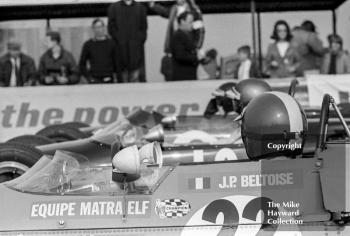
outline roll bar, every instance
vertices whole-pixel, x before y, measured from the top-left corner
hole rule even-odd
[[[321,110],[319,131],[319,135],[316,146],[316,154],[325,149],[326,139],[327,130],[328,126],[329,113],[330,109],[330,105],[333,105],[332,106],[335,111],[337,115],[337,116],[342,124],[348,137],[350,138],[350,131],[338,107],[335,102],[334,98],[328,94],[324,94]]]
[[[296,79],[293,79],[291,82],[288,92],[289,95],[293,97],[294,97],[296,91],[296,87],[299,83],[300,82]]]

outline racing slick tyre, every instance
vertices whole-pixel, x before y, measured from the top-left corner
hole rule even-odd
[[[88,136],[92,136],[94,134],[90,131],[82,130],[80,130],[86,128],[90,128],[91,126],[85,123],[81,122],[67,122],[62,124],[63,125],[67,125],[65,126],[71,127],[77,129],[78,129],[83,132],[87,134]]]
[[[41,135],[22,135],[17,137],[16,137],[9,140],[5,143],[13,143],[13,142],[17,143],[21,143],[26,145],[33,146],[33,147],[38,146],[50,144],[55,143],[55,141],[51,139]]]
[[[49,126],[43,129],[36,133],[37,135],[41,135],[54,140],[54,141],[59,142],[69,141],[86,138],[88,137],[88,135],[78,129],[65,125],[59,124],[61,125],[55,125]]]
[[[90,127],[91,126],[87,124],[82,122],[68,122],[61,124],[64,125],[77,129]]]
[[[0,143],[0,183],[11,180],[20,176],[38,161],[43,155],[41,151],[33,147],[19,143],[12,142],[10,143]]]

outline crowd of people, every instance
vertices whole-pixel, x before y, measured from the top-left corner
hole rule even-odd
[[[150,0],[148,7],[134,0],[123,0],[118,2],[111,4],[108,10],[108,25],[101,19],[97,18],[92,23],[93,37],[84,43],[78,64],[72,54],[64,48],[61,42],[61,34],[56,31],[47,31],[46,36],[47,51],[41,56],[37,69],[32,58],[21,51],[21,44],[15,40],[10,40],[7,45],[8,52],[0,58],[0,86],[11,87],[41,85],[58,85],[77,84],[83,79],[91,84],[102,83],[112,83],[145,82],[145,54],[144,45],[147,39],[147,11],[152,11],[157,14],[168,19],[168,23],[164,46],[164,56],[161,62],[161,71],[166,81],[195,80],[199,78],[200,68],[208,79],[217,79],[217,51],[213,49],[206,52],[203,49],[205,30],[202,13],[195,0],[176,0],[174,6],[167,8]],[[239,47],[237,53],[239,61],[236,66],[233,78],[240,80],[250,78],[281,78],[302,76],[308,73],[337,74],[343,74],[350,73],[350,58],[348,52],[343,49],[343,41],[339,35],[333,34],[328,36],[328,47],[324,47],[313,22],[305,21],[299,26],[292,29],[285,20],[280,20],[275,23],[271,37],[273,41],[268,47],[263,66],[259,66],[252,54],[250,46],[246,45]]]

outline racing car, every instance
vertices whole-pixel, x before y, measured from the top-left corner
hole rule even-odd
[[[332,105],[346,134],[350,138],[350,132],[337,106],[329,95],[325,95],[322,106],[318,139],[313,151],[305,155],[304,149],[307,136],[307,122],[305,114],[302,109],[294,99],[286,94],[277,92],[269,92],[260,95],[250,102],[241,117],[241,129],[245,152],[248,158],[244,160],[206,160],[187,162],[183,155],[176,158],[168,158],[165,152],[157,142],[148,143],[140,148],[136,145],[129,146],[114,154],[107,165],[97,165],[86,156],[66,151],[57,151],[53,157],[45,155],[29,170],[18,178],[0,185],[1,196],[0,207],[0,233],[4,235],[192,235],[349,235],[349,163],[348,159],[349,141],[326,142],[327,126],[329,122],[329,107]]]
[[[94,135],[79,140],[38,146],[35,148],[15,142],[0,144],[2,161],[0,165],[0,182],[10,180],[19,176],[29,169],[43,154],[53,155],[57,149],[75,152],[87,156],[93,161],[102,165],[109,161],[111,155],[110,150],[112,146],[114,150],[136,143],[141,145],[146,142],[161,141],[164,149],[168,151],[168,155],[175,158],[180,155],[186,157],[188,161],[208,159],[209,160],[240,159],[247,159],[240,136],[239,122],[231,122],[238,114],[228,115],[231,111],[241,111],[254,96],[272,90],[266,83],[260,80],[251,79],[240,82],[234,90],[232,83],[224,84],[216,91],[215,98],[209,102],[209,105],[224,106],[225,116],[209,114],[210,118],[208,120],[208,112],[205,113],[206,118],[200,116],[184,117],[178,117],[177,121],[171,117],[164,117],[160,114],[147,112],[139,110],[131,114],[124,119],[99,130],[87,129],[88,132],[95,131]],[[314,131],[318,126],[319,110],[308,109],[307,113],[310,129],[309,139],[306,145],[312,148],[317,137]],[[333,119],[330,127],[329,138],[343,138],[344,134],[341,128],[341,124]],[[295,82],[293,82],[290,90],[292,94],[295,89]],[[64,132],[69,127],[63,126]],[[220,108],[214,108],[215,113]]]

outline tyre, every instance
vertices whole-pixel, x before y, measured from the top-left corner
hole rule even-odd
[[[43,155],[41,151],[33,147],[19,143],[12,142],[10,143],[0,143],[0,182],[3,182],[11,180],[21,175],[37,162]]]
[[[21,143],[26,145],[33,146],[33,147],[38,146],[50,144],[55,143],[55,141],[51,139],[41,135],[23,135],[11,139],[6,142],[7,143],[13,143],[13,142],[17,143]]]
[[[83,132],[88,136],[89,136],[89,137],[93,135],[94,134],[90,131],[83,130],[85,129],[83,128],[87,129],[86,128],[90,129],[91,127],[91,126],[85,123],[81,122],[67,122],[62,124],[63,125],[77,129],[78,129]]]
[[[90,127],[91,126],[87,124],[82,122],[68,122],[61,124],[64,125],[77,129]]]
[[[41,135],[51,139],[57,142],[71,141],[74,140],[86,138],[89,136],[85,133],[80,131],[81,130],[65,125],[61,124],[59,125],[55,125],[49,126],[43,129],[36,133],[37,135]]]

